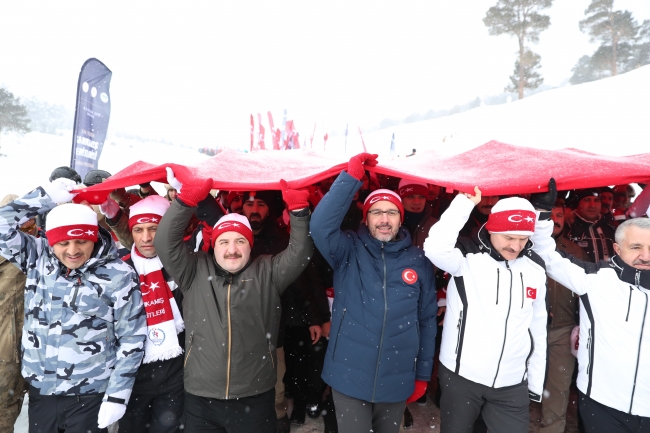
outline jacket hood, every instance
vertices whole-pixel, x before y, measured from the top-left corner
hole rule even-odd
[[[620,280],[632,285],[639,286],[650,290],[650,271],[645,271],[637,269],[627,264],[617,255],[610,258],[610,265],[616,272]]]

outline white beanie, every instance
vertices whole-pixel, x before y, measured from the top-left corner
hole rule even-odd
[[[512,197],[499,200],[492,208],[485,227],[490,233],[496,233],[528,236],[532,236],[535,228],[536,216],[535,210],[531,203],[525,199],[517,197]]]
[[[98,232],[97,215],[90,207],[83,205],[71,203],[58,205],[48,213],[46,223],[46,235],[50,246],[63,241],[75,239],[82,239],[97,242],[98,238]]]
[[[170,206],[170,202],[166,198],[156,195],[146,197],[130,207],[130,217],[128,222],[130,231],[137,224],[155,223],[158,224]]]

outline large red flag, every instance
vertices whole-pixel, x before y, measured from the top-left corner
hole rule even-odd
[[[251,122],[250,131],[250,151],[252,151],[254,146],[254,119],[252,113],[250,116],[250,124]]]
[[[264,138],[265,134],[265,129],[262,124],[261,114],[259,113],[258,113],[259,133],[258,145],[260,149],[264,150],[265,148]]]

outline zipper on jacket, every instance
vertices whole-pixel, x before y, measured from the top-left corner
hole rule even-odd
[[[272,354],[271,345],[271,340],[269,339],[267,339],[268,343],[268,348],[270,359],[272,363],[273,368],[275,371],[275,366]]]
[[[387,313],[387,309],[388,309],[386,288],[387,282],[387,273],[384,248],[384,244],[382,241],[381,251],[383,266],[383,284],[384,306],[384,314],[378,354],[376,367],[374,385],[373,384],[372,402],[375,402],[376,385],[377,385],[380,362],[383,345],[385,327],[386,325]]]
[[[81,285],[81,279],[82,278],[78,277],[74,287],[75,287],[75,289],[72,300],[70,305],[71,307],[75,307],[75,304],[78,293],[79,288]]]
[[[227,374],[226,382],[225,399],[229,398],[230,373],[231,369],[231,358],[232,340],[231,317],[230,294],[231,296],[231,282],[228,286],[227,295],[227,308],[228,330],[228,351],[227,370],[226,374]]]
[[[641,292],[645,295],[646,301],[644,312],[643,319],[641,326],[641,333],[640,333],[638,349],[636,366],[631,399],[629,411],[628,413],[631,413],[633,404],[636,387],[637,381],[638,372],[640,356],[642,340],[644,331],[646,317],[647,313],[648,301],[648,297],[647,293]],[[636,279],[638,283],[639,272],[637,271]]]
[[[628,308],[626,318],[626,322],[628,321],[629,317],[631,302],[631,298],[633,289],[630,285],[629,301],[628,304]]]
[[[461,328],[462,320],[463,316],[463,312],[461,309],[460,316],[458,322],[457,328],[458,328],[457,346],[456,347],[455,354],[458,354],[459,344],[460,344]]]
[[[520,272],[521,283],[522,291],[522,302],[521,307],[523,310],[525,297],[526,296],[525,291],[523,279],[523,274],[524,273]]]
[[[522,378],[522,383],[526,377],[528,369],[529,363],[529,361],[535,349],[533,335],[532,337],[532,333],[529,328],[528,331],[531,344],[531,348],[529,354],[526,359],[525,364],[525,370],[524,375]]]
[[[598,242],[595,234],[593,230],[593,223],[589,228],[589,232],[593,243],[594,251],[594,262],[597,263],[600,261],[600,255],[598,249]]]
[[[496,305],[498,305],[499,297],[499,290],[500,274],[500,270],[501,269],[497,268],[497,277],[496,294]]]
[[[184,367],[185,367],[188,360],[189,359],[192,348],[192,343],[194,331],[190,334],[189,341],[189,349],[187,352],[187,354],[184,361]]]
[[[508,321],[512,303],[512,288],[513,278],[512,271],[509,266],[507,261],[505,261],[505,265],[510,273],[510,293],[508,310],[505,322],[504,331],[504,336],[502,348],[497,367],[496,373],[494,378],[492,387],[494,387],[499,373],[500,365],[503,355],[507,338],[507,329]]]
[[[591,362],[591,351],[590,351],[592,336],[591,332],[591,328],[589,328],[588,331],[588,338],[587,345],[588,359],[587,372],[588,376],[590,374]]]
[[[332,358],[334,358],[338,344],[340,333],[344,322],[344,318],[346,313],[346,308],[343,308],[342,317],[341,321],[340,322],[339,327],[337,331],[337,336],[336,341],[334,345],[334,348],[332,352]]]

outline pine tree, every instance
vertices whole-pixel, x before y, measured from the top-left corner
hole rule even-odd
[[[20,103],[19,99],[14,97],[12,93],[3,88],[0,88],[0,134],[5,130],[9,131],[26,132],[30,132],[28,115],[25,106]]]
[[[506,88],[518,91],[519,99],[524,98],[524,89],[528,88],[532,89],[538,87],[543,80],[537,71],[540,65],[540,56],[533,53],[526,46],[526,42],[537,43],[541,32],[550,26],[550,17],[539,12],[552,6],[552,0],[498,0],[496,5],[490,8],[482,22],[489,28],[489,35],[498,35],[507,34],[518,38],[519,48],[515,74],[509,78],[517,80]],[[533,74],[527,77],[526,73]]]
[[[504,90],[508,92],[518,92],[521,84],[521,75],[520,73],[523,69],[523,88],[534,89],[540,86],[544,80],[541,76],[538,71],[541,66],[541,57],[527,48],[522,58],[516,60],[515,64],[514,73],[510,77],[511,83]]]
[[[639,28],[630,11],[614,10],[614,0],[593,0],[585,12],[586,18],[579,23],[580,30],[590,35],[590,42],[600,42],[601,56],[606,54],[609,71],[611,76],[619,74],[619,65],[625,64],[634,46]]]

